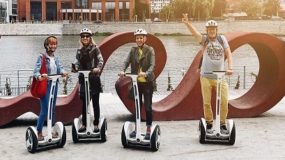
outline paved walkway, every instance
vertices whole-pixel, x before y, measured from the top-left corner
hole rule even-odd
[[[31,154],[25,149],[25,131],[29,125],[34,125],[34,121],[27,121],[30,117],[32,120],[35,116],[28,114],[23,116],[6,128],[0,128],[0,160],[14,160],[18,159],[25,160],[45,160],[49,159],[56,160],[76,160],[80,159],[85,160],[108,159],[112,160],[143,159],[149,160],[154,159],[169,160],[173,159],[177,160],[190,159],[216,160],[227,159],[250,159],[254,160],[280,159],[285,159],[285,126],[283,122],[285,121],[285,99],[281,100],[274,108],[260,116],[255,118],[234,119],[236,124],[237,133],[235,146],[207,144],[203,145],[199,143],[197,130],[198,124],[198,120],[184,121],[162,121],[154,122],[160,125],[162,133],[161,144],[160,149],[156,152],[133,149],[124,149],[121,144],[121,131],[124,121],[134,119],[120,101],[116,95],[108,94],[102,94],[101,106],[102,112],[108,119],[108,140],[104,143],[93,143],[73,144],[71,136],[71,125],[66,126],[67,134],[67,142],[63,149],[53,149]],[[163,97],[157,95],[154,99],[156,100]]]

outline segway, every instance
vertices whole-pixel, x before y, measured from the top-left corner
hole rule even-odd
[[[86,131],[84,132],[80,132],[78,131],[80,127],[82,124],[82,116],[79,117],[74,119],[72,127],[72,138],[74,143],[76,143],[80,141],[98,141],[105,142],[107,137],[107,122],[106,118],[103,117],[105,116],[100,116],[98,127],[99,128],[99,132],[94,132],[94,123],[93,125],[94,118],[94,114],[92,109],[93,105],[92,100],[90,97],[89,78],[89,74],[91,71],[87,70],[89,71],[78,71],[78,72],[83,74],[84,76],[85,90],[86,118]]]
[[[54,103],[53,105],[55,96],[56,82],[61,75],[56,74],[52,75],[48,75],[48,79],[51,80],[50,93],[48,104],[47,125],[47,134],[42,141],[38,141],[38,137],[37,130],[34,126],[30,126],[26,131],[26,147],[29,152],[32,153],[37,152],[35,151],[45,149],[52,148],[57,148],[55,147],[61,148],[65,145],[66,141],[66,131],[64,126],[62,122],[56,122],[54,126],[52,128],[53,110],[55,105]],[[53,138],[52,133],[56,133],[59,135],[55,138]]]
[[[226,120],[227,132],[228,133],[222,133],[220,127],[220,118],[221,98],[221,83],[225,74],[225,71],[214,71],[210,73],[204,73],[207,74],[212,74],[216,75],[217,79],[216,96],[216,117],[213,124],[212,131],[211,133],[207,132],[206,129],[207,123],[206,125],[206,121],[203,117],[199,122],[199,140],[201,144],[208,143],[218,143],[225,144],[234,145],[236,136],[236,132],[235,125],[234,121],[231,119]]]
[[[136,118],[135,127],[134,129],[133,123],[128,121],[124,123],[121,134],[121,141],[124,148],[133,147],[140,147],[147,148],[153,151],[157,151],[159,149],[160,143],[160,137],[161,133],[159,125],[155,124],[154,123],[151,127],[150,140],[146,140],[144,139],[145,135],[141,133],[141,129],[140,122],[141,124],[140,107],[139,94],[138,90],[137,79],[137,75],[131,74],[126,74],[131,77],[132,81],[134,95],[135,101],[135,113]],[[130,137],[130,135],[133,131],[137,131],[135,137]]]

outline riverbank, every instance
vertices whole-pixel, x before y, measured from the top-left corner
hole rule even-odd
[[[92,23],[87,22],[79,23],[70,23],[58,22],[54,23],[48,22],[46,23],[24,23],[4,24],[0,24],[0,35],[8,36],[17,35],[21,35],[25,36],[34,35],[77,35],[82,28],[87,27],[91,29],[95,33],[99,35],[109,35],[114,33],[121,32],[133,31],[138,28],[144,28],[150,33],[160,35],[191,35],[183,23],[177,22],[154,22],[144,23],[140,22],[136,23],[124,22],[114,22]],[[219,32],[222,34],[229,32],[259,32],[282,36],[285,36],[285,20],[245,20],[243,21],[218,21],[219,25]],[[199,22],[193,22],[194,25],[199,31],[204,32],[206,27],[204,27],[205,21]]]

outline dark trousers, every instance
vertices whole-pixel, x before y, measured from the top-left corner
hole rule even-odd
[[[99,99],[100,93],[95,93],[91,95],[93,105],[94,117],[94,125],[98,125],[99,124],[100,112]],[[87,105],[85,101],[85,95],[81,97],[82,102],[83,100],[82,111],[82,121],[83,125],[87,126],[86,125],[86,105]]]
[[[151,126],[152,124],[152,100],[153,90],[153,86],[152,82],[148,82],[144,83],[138,83],[138,88],[139,92],[140,104],[142,108],[142,95],[144,98],[144,103],[146,115],[146,124],[147,126]]]
[[[100,92],[102,92],[101,82],[100,77],[94,74],[89,74],[90,94],[90,98],[92,99],[94,115],[94,125],[98,125],[99,124],[100,112],[99,100]],[[79,74],[80,92],[80,98],[83,102],[82,111],[82,122],[86,127],[86,105],[87,105],[85,101],[85,89],[84,78],[83,74]]]

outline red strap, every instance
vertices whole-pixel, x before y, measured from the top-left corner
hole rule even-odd
[[[42,74],[47,73],[46,62],[46,57],[43,53],[42,55],[42,62],[40,72]]]

